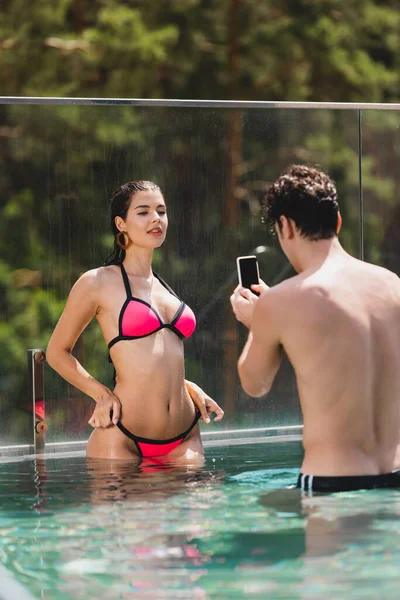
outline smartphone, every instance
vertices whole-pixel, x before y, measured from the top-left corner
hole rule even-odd
[[[249,256],[241,256],[237,258],[237,266],[239,282],[241,286],[247,288],[251,289],[251,284],[259,284],[259,271],[257,259],[255,255]],[[252,290],[250,290],[258,295],[260,295]]]

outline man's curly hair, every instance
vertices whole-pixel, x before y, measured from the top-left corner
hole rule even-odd
[[[291,166],[268,188],[261,211],[263,222],[274,230],[276,222],[281,230],[280,216],[292,219],[302,236],[313,241],[333,238],[336,234],[339,207],[337,199],[338,195],[334,182],[323,172],[317,168],[296,164]]]

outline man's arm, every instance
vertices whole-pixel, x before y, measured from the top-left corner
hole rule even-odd
[[[268,292],[259,299],[254,309],[249,336],[238,363],[238,371],[242,387],[247,394],[254,397],[259,397],[269,392],[281,362],[282,354],[282,348],[277,331],[279,319],[276,313],[277,298],[271,298],[272,294]]]

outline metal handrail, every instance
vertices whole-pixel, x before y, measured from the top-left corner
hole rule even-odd
[[[33,441],[33,450],[35,454],[44,452],[45,446],[45,435],[48,429],[45,419],[44,377],[44,365],[46,361],[46,357],[45,352],[41,349],[27,349],[29,385],[29,395],[32,400],[32,419]]]
[[[72,98],[13,96],[0,96],[0,104],[28,104],[51,105],[112,105],[150,107],[207,108],[233,108],[256,109],[321,109],[344,110],[400,110],[400,103],[374,103],[340,102],[307,102],[285,101],[257,101],[223,100],[155,99],[137,98]]]

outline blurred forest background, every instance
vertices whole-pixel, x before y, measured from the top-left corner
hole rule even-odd
[[[171,219],[167,244],[154,256],[157,269],[198,314],[198,331],[186,347],[187,377],[199,383],[225,408],[227,417],[222,426],[269,426],[300,423],[293,373],[285,361],[269,399],[249,400],[237,385],[236,362],[246,334],[232,316],[228,297],[236,282],[235,258],[239,254],[258,253],[262,278],[271,285],[292,273],[276,243],[259,221],[259,206],[266,186],[292,161],[320,164],[337,182],[345,224],[340,238],[348,251],[400,273],[400,217],[399,190],[400,115],[398,111],[315,110],[295,109],[172,108],[148,106],[49,106],[0,103],[0,375],[1,443],[29,442],[26,348],[45,348],[71,286],[83,271],[101,265],[112,243],[108,219],[108,198],[122,182],[132,179],[153,179],[164,189]],[[279,101],[400,102],[400,16],[397,0],[303,0],[278,2],[249,0],[64,0],[56,1],[1,0],[0,5],[0,93],[4,96],[18,96]],[[48,369],[46,373],[46,401],[50,423],[49,440],[86,438],[92,403]],[[110,385],[107,351],[96,324],[91,324],[73,351],[94,376]],[[362,191],[360,195],[359,160],[360,132],[362,136]]]

